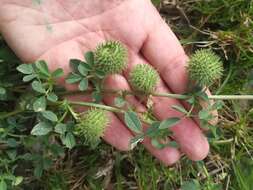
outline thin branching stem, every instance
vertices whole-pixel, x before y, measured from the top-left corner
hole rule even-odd
[[[208,98],[214,100],[253,100],[253,95],[209,95]]]
[[[69,104],[73,106],[74,105],[84,106],[98,108],[109,111],[117,113],[125,113],[125,110],[114,107],[104,105],[88,102],[84,102],[72,101],[68,101]]]
[[[215,100],[253,100],[253,95],[210,95],[209,94],[208,99]],[[105,89],[101,91],[103,92],[102,93],[106,94],[110,94],[129,95],[135,95],[137,96],[146,95],[140,92],[138,92],[123,90],[119,90]],[[150,95],[157,97],[165,97],[177,99],[181,99],[183,100],[188,99],[192,96],[188,95],[181,94],[163,93],[153,93]],[[91,89],[83,92],[76,90],[78,91],[71,91],[62,93],[61,95],[66,95],[83,94],[90,94],[94,91]]]

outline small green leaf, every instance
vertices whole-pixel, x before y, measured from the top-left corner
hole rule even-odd
[[[121,97],[116,97],[118,98],[115,98],[114,102],[115,106],[120,107],[120,108],[123,107],[126,103],[125,99]]]
[[[87,63],[88,64],[92,66],[93,64],[94,66],[94,53],[92,51],[88,51],[90,52],[85,53],[85,59]]]
[[[58,118],[56,114],[51,111],[44,111],[42,112],[41,112],[43,117],[51,121],[56,122],[58,121]]]
[[[16,148],[18,145],[17,141],[13,138],[9,138],[8,137],[7,144],[9,147]]]
[[[199,119],[208,121],[208,120],[212,118],[212,116],[208,110],[201,110],[198,115],[199,117]]]
[[[176,141],[172,141],[168,143],[168,145],[169,147],[178,148],[180,147],[178,143]]]
[[[185,114],[188,114],[188,112],[184,107],[176,105],[173,105],[172,107],[173,109]]]
[[[46,93],[46,92],[45,88],[44,88],[42,83],[38,81],[33,81],[32,84],[33,91],[34,90],[37,92],[42,93]]]
[[[104,72],[100,70],[96,70],[96,72],[95,73],[98,78],[101,79],[105,78],[106,75],[105,72]]]
[[[222,109],[223,105],[224,107],[224,102],[220,100],[216,101],[211,107],[211,110],[218,110]]]
[[[47,99],[52,102],[54,102],[58,101],[58,96],[54,93],[52,92],[47,95]]]
[[[63,143],[67,148],[72,149],[76,144],[75,138],[72,133],[69,132],[66,134],[67,135],[63,137],[62,140]]]
[[[6,94],[6,89],[2,87],[0,87],[0,95],[2,95]]]
[[[201,190],[201,188],[199,182],[196,180],[193,180],[189,181],[183,182],[183,184],[181,188],[181,190]]]
[[[100,92],[93,92],[92,94],[92,98],[93,98],[95,103],[97,103],[101,102],[102,98],[102,96]]]
[[[74,73],[78,72],[78,68],[79,64],[83,61],[76,59],[70,59],[70,66],[73,72],[76,72]]]
[[[191,97],[187,100],[186,100],[190,105],[191,103],[191,105],[195,103],[196,100],[194,96]]]
[[[22,183],[23,179],[23,177],[21,176],[17,176],[19,177],[15,177],[15,181],[13,181],[12,185],[15,186],[17,186]]]
[[[30,153],[26,153],[23,155],[19,156],[19,158],[25,160],[25,161],[29,161],[33,160],[32,155]]]
[[[46,62],[42,60],[38,61],[36,61],[35,64],[36,68],[43,74],[47,76],[50,76],[49,70]]]
[[[159,127],[161,123],[162,122],[153,122],[150,127],[146,130],[145,135],[151,138],[156,137],[159,133]]]
[[[84,62],[82,62],[82,66],[85,67],[86,70],[88,71],[92,71],[92,67],[91,66]]]
[[[85,63],[80,63],[78,66],[78,70],[82,76],[87,76],[88,72],[88,71],[85,66]]]
[[[165,147],[164,144],[160,143],[157,139],[151,139],[151,143],[155,148],[160,149],[164,148]]]
[[[65,151],[64,146],[63,146],[59,144],[51,144],[50,146],[50,150],[52,153],[54,157],[64,157],[65,155]]]
[[[66,79],[66,82],[69,84],[73,84],[78,82],[82,80],[82,76],[81,76],[77,74],[71,73],[71,75],[70,73]]]
[[[18,66],[17,69],[18,71],[24,74],[32,74],[33,72],[33,68],[31,64],[22,64]]]
[[[201,90],[201,91],[197,93],[198,98],[199,97],[205,101],[209,102],[207,101],[209,101],[208,94],[204,91]]]
[[[7,154],[10,159],[14,161],[17,155],[17,151],[15,150],[10,150],[6,151]]]
[[[143,141],[144,139],[144,135],[140,135],[138,136],[137,136],[131,139],[130,144],[130,148],[131,150],[135,148],[138,143]]]
[[[59,78],[63,76],[64,74],[64,73],[63,69],[59,68],[57,69],[50,75],[54,78]]]
[[[67,130],[67,125],[62,123],[60,123],[56,125],[55,128],[55,132],[63,135],[63,133],[64,135]]]
[[[142,133],[142,126],[140,121],[136,113],[132,111],[127,111],[129,112],[126,112],[124,116],[126,125],[127,125],[129,129],[130,129],[136,133]]]
[[[160,123],[159,129],[168,129],[172,127],[180,122],[180,118],[174,117],[173,118],[169,118],[165,120]]]
[[[88,89],[88,79],[87,78],[83,78],[79,84],[79,89],[82,91],[84,91]]]
[[[38,178],[40,178],[42,176],[43,172],[43,166],[41,162],[37,163],[39,164],[36,164],[34,171],[34,176]]]
[[[27,75],[23,77],[23,81],[26,82],[28,82],[36,78],[38,76],[34,74],[29,74],[31,75]]]
[[[32,128],[31,134],[37,136],[47,135],[48,133],[52,131],[52,127],[49,123],[43,122],[38,123],[33,129]]]
[[[47,170],[51,167],[52,167],[53,162],[51,158],[43,158],[43,169],[46,170]]]
[[[33,108],[35,112],[38,112],[45,111],[47,105],[46,100],[47,99],[43,96],[35,100],[35,102],[33,104]]]
[[[0,190],[7,190],[7,186],[6,182],[2,179],[1,178],[0,185]]]

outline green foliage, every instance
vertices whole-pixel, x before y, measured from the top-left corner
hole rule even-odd
[[[201,190],[201,187],[198,181],[196,180],[191,180],[193,181],[188,181],[184,182],[181,188],[183,190]]]
[[[141,133],[142,131],[141,121],[139,119],[136,113],[131,111],[127,112],[125,114],[125,123],[127,124],[128,128],[132,130],[133,132],[137,133]]]
[[[130,74],[130,83],[133,88],[138,91],[148,94],[153,92],[159,80],[159,76],[156,70],[151,67],[150,65],[144,64],[137,64],[133,69]]]
[[[95,55],[95,66],[102,71],[107,75],[109,74],[113,74],[120,73],[126,68],[128,59],[127,58],[128,54],[127,50],[123,44],[119,42],[115,41],[110,41],[99,45],[98,46],[95,51],[94,53]]]
[[[197,50],[190,58],[189,63],[187,67],[188,73],[189,71],[189,76],[192,81],[196,81],[197,83],[198,84],[204,87],[204,86],[208,86],[212,85],[215,81],[216,80],[221,78],[223,71],[223,65],[221,61],[219,56],[218,56],[209,49],[203,49],[201,50]]]
[[[245,158],[241,158],[243,159],[239,160],[235,163],[233,163],[233,167],[235,174],[238,185],[238,189],[249,190],[253,188],[253,181],[252,183],[253,175],[253,170],[252,172],[253,163],[252,159]]]

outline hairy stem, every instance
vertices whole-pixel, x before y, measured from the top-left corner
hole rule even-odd
[[[253,95],[212,95],[208,96],[209,99],[218,100],[253,100]]]
[[[108,111],[116,113],[125,114],[126,112],[126,110],[117,108],[115,107],[104,105],[94,103],[86,102],[70,101],[68,101],[69,105],[70,105],[74,106],[72,105],[82,106],[91,107],[98,108]],[[149,125],[153,123],[146,120],[142,117],[141,113],[139,113],[140,119],[143,123],[145,123]]]
[[[117,113],[125,113],[125,110],[124,110],[114,107],[104,105],[88,102],[83,102],[73,101],[69,101],[67,102],[71,105],[77,105],[82,106],[93,107],[98,108],[109,111]]]
[[[253,100],[253,95],[209,95],[208,98],[214,100]],[[104,89],[103,88],[102,93],[107,94],[111,94],[130,95],[134,95],[138,96],[145,95],[145,94],[138,92],[123,90],[116,90],[108,89]],[[165,97],[177,99],[183,99],[181,100],[187,99],[191,97],[190,95],[179,94],[165,93],[153,93],[150,95],[157,97]],[[92,93],[94,91],[91,89],[83,92],[79,91],[71,91],[62,93],[61,95],[66,95],[83,94],[83,93],[88,94]]]
[[[5,119],[12,116],[16,115],[23,112],[25,110],[17,109],[19,110],[15,110],[12,112],[5,113],[2,115],[0,115],[0,119]]]

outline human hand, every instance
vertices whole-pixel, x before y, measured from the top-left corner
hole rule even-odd
[[[96,47],[98,43],[112,39],[121,41],[126,45],[129,51],[129,68],[121,75],[110,76],[106,81],[106,86],[116,89],[129,89],[128,81],[128,73],[136,64],[145,63],[150,64],[157,69],[160,74],[161,78],[160,82],[157,87],[157,92],[167,92],[182,93],[186,91],[188,82],[187,74],[185,69],[187,58],[184,51],[179,42],[173,33],[162,19],[150,1],[146,0],[84,0],[80,1],[60,0],[50,0],[46,1],[34,0],[23,0],[22,2],[18,0],[1,0],[0,15],[0,29],[1,33],[10,46],[21,59],[26,62],[32,62],[36,60],[46,60],[52,69],[63,68],[66,73],[70,72],[68,61],[73,58],[83,59],[83,53]],[[174,148],[170,147],[159,150],[153,147],[148,139],[144,140],[143,144],[151,153],[164,163],[168,165],[175,163],[180,157],[181,152],[186,154],[191,160],[200,160],[206,157],[209,150],[209,146],[207,140],[196,122],[187,118],[182,121],[176,126],[172,128],[174,134],[173,138],[180,144],[180,151]],[[115,115],[110,112],[111,122],[104,136],[104,140],[120,150],[128,150],[130,141],[133,135],[124,125],[121,117]],[[181,115],[170,107],[173,105],[180,105],[180,102],[174,99],[158,97],[153,97],[155,117],[162,120],[171,117],[179,116]],[[145,106],[140,103],[136,97],[129,97],[127,101],[142,111],[146,110]],[[104,98],[104,104],[112,105],[114,101],[114,96]]]

